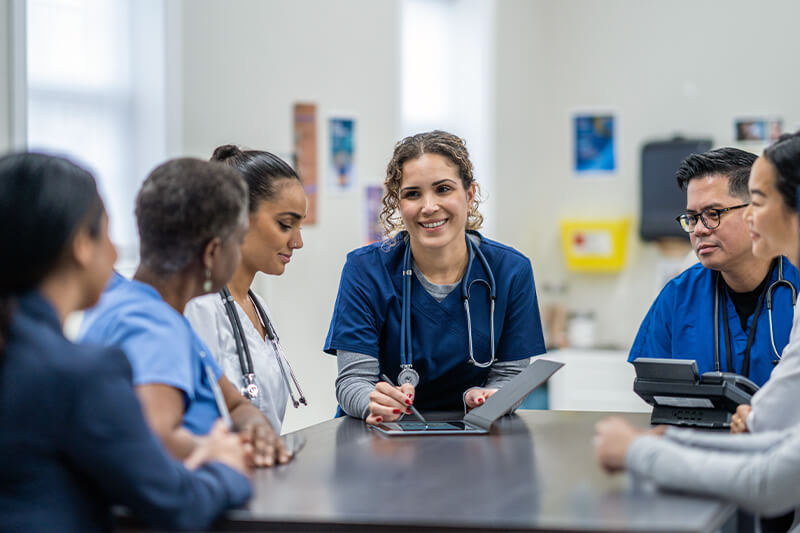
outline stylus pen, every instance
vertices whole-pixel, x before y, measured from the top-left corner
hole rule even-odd
[[[412,405],[409,407],[412,412],[422,423],[427,424],[426,420],[416,408]],[[389,379],[387,375],[382,373],[380,376],[385,381],[391,385],[395,386],[391,379]]]
[[[219,384],[216,380],[214,373],[209,365],[205,361],[206,354],[201,351],[201,358],[204,369],[216,403],[221,416],[228,429],[233,429],[232,420],[224,398],[224,396]]]

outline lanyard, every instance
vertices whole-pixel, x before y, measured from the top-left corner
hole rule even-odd
[[[762,291],[757,302],[752,321],[748,334],[748,338],[745,349],[741,374],[749,378],[750,356],[752,347],[758,322],[758,318],[763,305],[765,293],[767,291]],[[729,372],[734,372],[732,359],[730,331],[728,319],[727,306],[727,302],[723,302],[723,318],[725,335],[726,349],[726,359]]]
[[[728,320],[727,303],[726,299],[719,289],[721,274],[717,273],[715,288],[715,322],[717,321],[719,301],[722,297],[723,325],[725,334],[726,354],[727,372],[735,372],[733,365],[730,329]],[[743,356],[743,362],[741,374],[749,378],[750,361],[750,357],[758,322],[758,318],[764,304],[765,296],[769,289],[769,285],[767,285],[758,298],[753,315],[751,326],[749,329],[747,341]],[[720,371],[719,350],[719,333],[717,325],[715,324],[715,334],[716,338],[715,355],[715,362],[716,370]]]

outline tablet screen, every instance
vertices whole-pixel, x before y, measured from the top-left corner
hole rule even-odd
[[[403,421],[395,423],[387,423],[379,424],[378,427],[387,431],[413,431],[417,432],[422,431],[430,432],[445,431],[464,430],[466,427],[464,423],[460,421],[434,422],[423,423],[418,421]]]

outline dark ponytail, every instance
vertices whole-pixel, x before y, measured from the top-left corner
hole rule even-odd
[[[269,152],[253,150],[241,150],[237,146],[229,144],[216,147],[210,160],[224,163],[235,168],[243,175],[248,186],[249,200],[249,213],[257,211],[260,202],[274,200],[278,191],[278,181],[285,179],[293,179],[302,182],[294,169],[279,157]]]
[[[52,272],[64,255],[68,245],[80,227],[87,227],[92,236],[99,234],[103,208],[94,179],[89,172],[65,159],[41,154],[19,153],[0,158],[0,246],[4,258],[0,263],[0,354],[5,346],[17,296],[36,287]]]
[[[783,134],[771,145],[766,148],[763,155],[776,169],[775,185],[787,206],[793,211],[797,211],[797,190],[800,185],[800,132],[789,134]]]

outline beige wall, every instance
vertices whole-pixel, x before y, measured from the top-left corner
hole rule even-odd
[[[630,241],[628,267],[618,275],[566,274],[558,237],[557,219],[562,216],[610,217],[629,214],[638,221],[640,147],[646,140],[678,134],[711,136],[718,146],[733,143],[733,118],[739,116],[783,116],[787,127],[800,127],[800,76],[796,67],[800,49],[796,36],[796,21],[800,19],[800,3],[789,0],[750,1],[679,0],[672,1],[609,0],[599,1],[506,0],[498,2],[496,184],[498,237],[526,252],[533,259],[537,284],[566,280],[570,308],[595,310],[598,320],[598,341],[627,348],[658,289],[656,278],[659,254],[654,245],[640,243],[635,224]],[[571,171],[571,111],[583,108],[612,110],[618,118],[618,175],[613,178],[574,178]]]
[[[296,253],[282,278],[261,278],[259,286],[274,314],[278,331],[311,405],[296,411],[289,407],[284,429],[289,430],[333,417],[336,405],[333,384],[336,373],[335,358],[321,353],[347,251],[364,244],[362,183],[380,183],[396,134],[398,9],[395,1],[352,0],[332,2],[326,0],[217,2],[192,0],[183,4],[183,110],[183,139],[186,153],[207,158],[216,145],[232,142],[275,152],[288,158],[292,145],[292,103],[315,102],[318,106],[319,176],[319,224],[304,229],[305,247]],[[352,113],[358,118],[356,136],[358,187],[350,192],[339,194],[328,191],[325,184],[326,118],[332,112]]]

